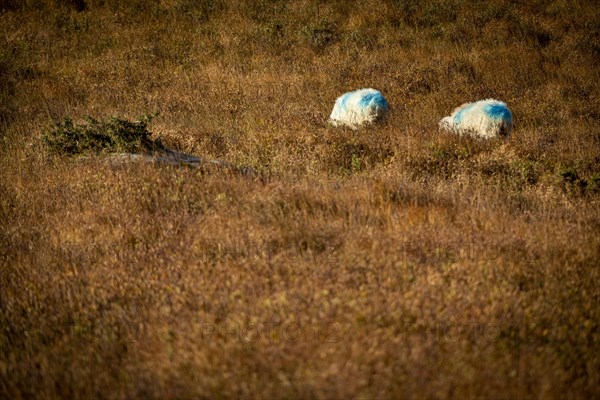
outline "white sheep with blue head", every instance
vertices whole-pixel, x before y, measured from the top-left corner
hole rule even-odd
[[[456,133],[460,135],[468,135],[484,139],[499,138],[508,138],[512,132],[513,126],[513,119],[512,112],[504,102],[492,99],[488,99],[470,103],[466,103],[455,109],[452,114],[441,119],[439,123],[439,128],[447,131]]]
[[[370,88],[366,88],[348,92],[337,98],[332,112],[329,121],[335,127],[344,126],[354,129],[358,129],[359,127],[383,120],[388,112],[388,104],[384,96],[377,90]]]

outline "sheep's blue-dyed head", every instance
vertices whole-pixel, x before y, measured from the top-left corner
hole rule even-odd
[[[371,106],[375,106],[378,108],[386,110],[388,109],[388,104],[386,100],[380,92],[371,92],[363,95],[359,103],[360,107],[365,108]]]
[[[512,114],[506,105],[502,104],[487,104],[484,108],[484,112],[491,118],[499,120],[503,120],[511,124],[512,124]]]

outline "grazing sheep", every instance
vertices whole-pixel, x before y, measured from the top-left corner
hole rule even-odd
[[[388,109],[388,104],[381,92],[370,88],[366,88],[346,93],[337,98],[329,120],[333,126],[346,126],[352,129],[356,129],[363,125],[370,124],[376,121],[384,119]]]
[[[504,102],[499,101],[492,99],[488,99],[464,104],[454,110],[452,114],[441,119],[439,123],[440,129],[456,133],[460,135],[466,134],[475,137],[487,139],[500,137],[507,138],[510,136],[513,126],[513,119],[511,111]]]

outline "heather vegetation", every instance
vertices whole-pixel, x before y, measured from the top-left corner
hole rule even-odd
[[[4,398],[203,398],[226,397],[299,398],[597,398],[600,381],[600,11],[595,1],[371,1],[0,0],[0,396]],[[510,139],[485,141],[438,131],[438,121],[460,104],[486,98],[502,99],[512,110],[515,125]],[[336,97],[363,86],[380,89],[391,107],[384,123],[355,131],[326,124]],[[103,161],[111,152],[146,153],[169,149],[258,171],[250,176],[215,167],[209,170],[136,162],[114,165]]]
[[[62,122],[56,123],[43,134],[42,139],[48,150],[60,154],[74,156],[84,154],[113,153],[119,153],[142,154],[165,150],[160,141],[151,139],[151,133],[146,127],[152,117],[144,116],[138,121],[133,122],[119,118],[112,117],[107,121],[99,121],[91,117],[86,117],[86,123],[77,125],[68,117]]]

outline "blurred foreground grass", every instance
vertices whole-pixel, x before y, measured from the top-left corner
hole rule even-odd
[[[2,397],[87,398],[275,397],[302,398],[463,398],[468,397],[593,398],[600,387],[600,235],[600,117],[598,104],[600,11],[594,2],[431,1],[333,2],[293,1],[5,1],[0,2],[0,391]],[[99,158],[76,160],[51,152],[41,139],[54,122],[69,118],[76,126],[88,115],[102,121],[112,115],[125,122],[155,111],[150,138],[176,150],[253,167],[267,177],[261,180],[228,173],[140,164],[109,166]],[[508,102],[517,123],[511,140],[484,142],[437,133],[437,121],[459,104],[489,96]],[[375,87],[384,93],[393,108],[386,125],[358,131],[332,130],[325,122],[337,95],[359,87]]]

